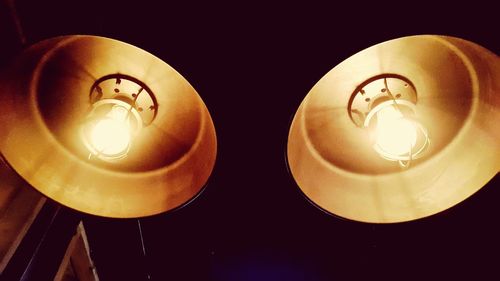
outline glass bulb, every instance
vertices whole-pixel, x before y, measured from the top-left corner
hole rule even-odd
[[[377,125],[375,131],[375,145],[382,151],[390,155],[395,155],[399,156],[412,154],[412,151],[416,144],[417,140],[417,128],[413,122],[405,118],[399,110],[393,106],[387,106],[379,111],[377,114]]]
[[[97,153],[106,156],[112,157],[117,156],[119,157],[127,152],[131,142],[131,132],[128,120],[128,110],[122,106],[115,105],[105,117],[97,122],[90,132],[90,143]]]

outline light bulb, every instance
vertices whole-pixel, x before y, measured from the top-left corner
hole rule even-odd
[[[97,121],[90,131],[89,138],[89,144],[94,153],[105,157],[114,158],[121,158],[127,153],[131,142],[131,131],[128,117],[129,113],[128,109],[119,105],[114,105],[111,109],[101,120]]]
[[[396,156],[411,155],[414,148],[417,142],[417,128],[414,123],[414,122],[404,117],[404,115],[393,105],[382,108],[382,109],[376,113],[377,123],[375,130],[374,146],[379,151],[386,155],[392,155]]]

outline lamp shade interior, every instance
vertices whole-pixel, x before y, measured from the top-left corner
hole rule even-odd
[[[214,166],[216,154],[216,139],[214,126],[209,113],[201,98],[187,80],[166,63],[149,53],[131,45],[116,40],[93,36],[64,36],[43,41],[26,49],[1,76],[1,102],[4,106],[4,112],[0,118],[0,151],[11,167],[37,190],[56,201],[83,212],[107,217],[142,217],[167,211],[183,205],[197,195],[205,184]],[[96,157],[91,157],[79,133],[93,105],[92,94],[97,82],[108,76],[127,77],[138,83],[117,80],[114,90],[117,99],[128,102],[126,92],[140,102],[139,92],[148,92],[150,97],[145,95],[153,105],[147,108],[138,107],[133,109],[138,120],[147,119],[143,127],[133,137],[126,157],[115,161],[103,161]],[[143,85],[135,90],[133,85]]]
[[[287,151],[289,165],[293,177],[304,194],[317,206],[335,215],[358,221],[381,223],[408,221],[428,216],[449,208],[467,198],[489,181],[498,172],[500,165],[500,132],[495,127],[500,121],[500,61],[498,56],[474,43],[457,38],[441,36],[422,35],[400,38],[375,45],[356,54],[336,66],[317,82],[304,99],[297,111],[290,128]],[[371,144],[369,130],[359,127],[350,116],[348,109],[353,92],[366,81],[384,75],[391,77],[401,77],[405,81],[410,81],[416,92],[414,116],[428,133],[430,144],[424,156],[412,162],[409,168],[403,169],[394,162],[388,161],[378,155]],[[390,80],[387,87],[391,87]]]

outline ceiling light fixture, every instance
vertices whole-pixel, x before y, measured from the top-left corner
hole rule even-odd
[[[373,46],[354,55],[333,68],[309,92],[296,112],[289,132],[287,152],[289,166],[293,177],[307,198],[320,208],[332,214],[358,221],[381,223],[402,222],[426,217],[443,211],[466,199],[488,182],[500,170],[500,132],[497,127],[500,122],[500,61],[498,56],[476,44],[462,39],[444,36],[422,35],[396,39]]]
[[[26,49],[0,76],[0,103],[4,109],[0,117],[0,151],[3,157],[13,169],[32,186],[46,196],[62,204],[80,211],[101,216],[127,218],[148,216],[164,212],[183,206],[200,194],[214,166],[216,154],[216,139],[214,126],[205,104],[190,83],[171,67],[156,57],[134,46],[107,38],[92,36],[62,36],[40,42]]]

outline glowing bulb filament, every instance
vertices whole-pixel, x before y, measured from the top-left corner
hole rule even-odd
[[[103,119],[97,122],[97,123],[92,130],[90,137],[90,141],[92,145],[98,153],[106,155],[119,155],[126,152],[130,145],[130,128],[128,124],[126,116],[128,111],[122,107],[113,107],[110,113]]]
[[[393,106],[387,106],[379,111],[377,114],[377,124],[375,134],[375,140],[374,145],[381,151],[386,153],[386,154],[399,156],[406,155],[411,155],[417,141],[417,129],[414,122],[405,118],[402,113]]]
[[[119,105],[114,105],[108,113],[101,119],[96,122],[94,122],[88,133],[87,138],[88,146],[92,153],[103,158],[112,159],[121,158],[125,156],[129,150],[132,136],[129,119],[130,112],[126,107]]]

